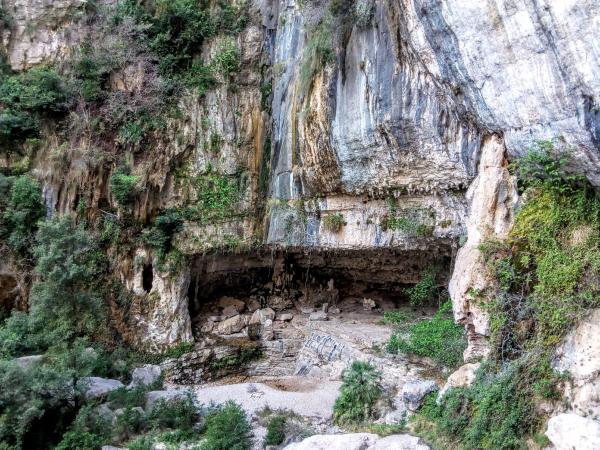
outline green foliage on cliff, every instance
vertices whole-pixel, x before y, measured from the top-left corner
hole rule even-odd
[[[139,180],[139,177],[129,174],[127,170],[123,168],[118,168],[113,174],[110,179],[110,185],[111,191],[120,206],[129,206],[133,201],[137,192],[137,184]]]
[[[343,383],[340,389],[340,394],[335,403],[334,408],[334,423],[341,426],[354,427],[361,425],[373,418],[375,411],[374,409],[375,405],[382,395],[381,378],[381,374],[377,368],[369,363],[361,361],[354,361],[351,366],[344,371],[342,375],[342,379]]]
[[[327,16],[309,31],[300,66],[300,76],[301,90],[304,94],[308,93],[312,85],[314,76],[318,74],[326,66],[335,62],[335,54],[333,44],[332,21],[331,17]]]
[[[65,111],[69,103],[71,96],[68,84],[54,69],[37,67],[14,75],[3,76],[0,80],[0,103],[2,107],[0,111],[0,138],[4,143],[13,145],[38,134],[40,119],[44,117]]]
[[[485,363],[477,373],[477,378],[472,386],[452,388],[445,394],[440,403],[436,403],[436,393],[430,395],[419,412],[420,416],[416,422],[417,431],[427,437],[441,448],[496,450],[513,450],[527,448],[525,441],[526,437],[534,434],[543,423],[543,419],[536,410],[535,400],[554,399],[557,395],[554,385],[559,378],[551,369],[548,356],[532,355],[507,364],[498,364],[491,361]]]
[[[333,233],[337,233],[341,231],[342,227],[346,225],[343,214],[339,213],[333,213],[325,216],[323,220],[324,226],[327,230]]]
[[[561,378],[550,366],[551,355],[564,336],[589,309],[600,306],[600,198],[586,180],[568,172],[568,153],[556,151],[553,143],[542,142],[535,145],[525,156],[511,166],[519,178],[522,200],[507,242],[486,241],[479,247],[496,282],[495,288],[489,292],[473,292],[471,301],[487,308],[490,316],[492,333],[490,340],[492,352],[487,363],[480,368],[475,385],[449,390],[438,406],[431,400],[424,408],[418,421],[420,432],[443,447],[465,449],[526,449],[526,439],[536,433],[543,424],[544,419],[536,405],[541,400],[559,398],[556,387]]]
[[[24,175],[11,180],[5,179],[11,185],[9,194],[10,196],[6,205],[4,205],[3,212],[0,224],[0,236],[6,239],[7,244],[17,251],[23,253],[28,253],[33,244],[33,238],[38,225],[38,221],[44,218],[46,211],[45,207],[42,201],[42,196],[40,184],[31,177]]]
[[[145,230],[141,240],[153,248],[156,256],[162,261],[171,249],[172,239],[177,232],[180,231],[183,225],[183,219],[179,211],[175,209],[167,209],[160,214],[155,220],[151,228]]]

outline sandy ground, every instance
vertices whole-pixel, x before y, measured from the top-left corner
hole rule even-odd
[[[341,383],[337,381],[317,380],[309,380],[305,378],[292,376],[268,380],[221,385],[205,385],[197,386],[194,390],[200,403],[208,404],[212,402],[219,404],[232,399],[243,407],[249,415],[253,415],[268,405],[271,409],[284,409],[293,411],[302,416],[329,420],[332,416],[333,408]]]

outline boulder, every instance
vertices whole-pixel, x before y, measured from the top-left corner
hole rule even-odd
[[[133,388],[139,386],[147,386],[152,384],[156,382],[160,379],[162,373],[161,366],[148,364],[141,367],[134,369],[132,373],[132,379],[128,386],[129,388]]]
[[[428,380],[413,380],[405,383],[402,388],[401,393],[402,402],[406,405],[407,409],[411,411],[416,411],[421,405],[423,398],[428,394],[437,390],[439,388],[434,381]]]
[[[274,339],[274,335],[273,322],[271,319],[267,319],[263,325],[262,326],[261,336],[263,340],[270,341]]]
[[[393,435],[380,439],[372,446],[367,448],[370,450],[431,450],[431,448],[423,442],[420,438],[406,434],[400,434],[398,435]]]
[[[595,450],[600,449],[600,422],[571,413],[563,413],[549,419],[546,433],[545,433],[557,450]]]
[[[217,306],[223,310],[228,309],[235,309],[237,314],[242,313],[245,308],[245,303],[238,299],[232,297],[224,296],[217,301]]]
[[[126,450],[126,449],[119,447],[117,447],[109,445],[106,445],[101,447],[101,450]]]
[[[84,394],[83,395],[86,400],[96,399],[105,397],[109,393],[117,389],[124,387],[123,383],[117,380],[109,379],[98,377],[84,377],[77,381],[77,389]]]
[[[228,335],[240,332],[246,325],[246,324],[242,316],[238,314],[238,315],[227,319],[219,323],[216,330],[217,334]]]
[[[378,439],[378,435],[367,433],[354,433],[350,434],[326,435],[314,435],[300,442],[291,444],[283,448],[286,450],[365,450],[370,448]]]
[[[110,407],[105,403],[99,405],[94,411],[98,418],[107,423],[112,423],[114,417],[114,413]]]
[[[246,303],[246,307],[249,312],[252,313],[259,309],[260,309],[261,304],[260,303],[256,298],[252,298]]]
[[[240,308],[237,308],[239,307],[232,305],[231,305],[224,307],[221,313],[224,319],[232,317],[241,313]]]
[[[290,313],[279,313],[275,318],[275,320],[280,321],[290,321],[293,319],[294,315]]]
[[[311,313],[309,317],[310,322],[311,321],[327,321],[329,318],[327,313],[322,311],[316,311],[312,313]]]
[[[15,359],[15,363],[20,367],[24,369],[26,369],[38,364],[39,364],[43,361],[44,357],[44,355],[29,355],[31,356],[26,356],[18,358]]]
[[[181,401],[188,398],[189,392],[185,390],[163,390],[159,391],[151,391],[146,394],[146,399],[144,407],[145,411],[150,411],[155,404],[160,401],[171,402]]]
[[[480,363],[469,363],[465,364],[459,368],[449,376],[444,387],[440,391],[438,395],[437,401],[439,402],[443,396],[450,388],[455,387],[469,386],[475,381],[476,375],[476,371],[480,368]]]
[[[270,308],[264,308],[262,309],[256,310],[253,314],[250,319],[249,324],[253,324],[257,323],[264,324],[268,320],[273,320],[275,317],[275,311]]]
[[[267,302],[270,308],[276,311],[280,311],[291,308],[294,306],[292,301],[289,297],[285,296],[274,295],[268,297]]]

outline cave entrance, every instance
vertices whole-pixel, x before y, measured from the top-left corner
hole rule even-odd
[[[425,271],[433,266],[437,269],[436,281],[441,287],[447,284],[451,261],[451,247],[439,246],[426,251],[382,249],[360,250],[318,250],[287,251],[279,250],[243,254],[199,256],[192,261],[190,286],[188,293],[190,313],[195,337],[208,333],[237,336],[252,334],[251,319],[256,310],[268,307],[274,311],[276,319],[286,320],[295,315],[307,316],[314,312],[322,311],[350,318],[359,314],[379,314],[408,304],[406,290],[420,281]]]

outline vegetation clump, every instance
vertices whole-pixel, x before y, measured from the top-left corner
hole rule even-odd
[[[495,284],[493,289],[484,292],[472,291],[472,301],[481,303],[489,312],[492,334],[490,340],[492,351],[488,362],[479,369],[473,386],[449,389],[438,406],[433,399],[422,409],[418,423],[420,432],[435,442],[456,448],[507,449],[525,449],[527,438],[533,436],[543,425],[544,419],[536,405],[543,400],[555,400],[560,397],[557,388],[563,377],[551,368],[550,361],[555,349],[569,329],[592,308],[598,307],[600,267],[600,198],[584,178],[568,172],[568,150],[556,149],[553,142],[539,142],[523,157],[512,164],[511,168],[517,176],[522,202],[507,242],[487,241],[481,244],[480,249]]]
[[[399,325],[387,344],[387,351],[394,354],[401,352],[431,358],[448,367],[456,367],[462,360],[462,354],[466,346],[465,332],[463,327],[454,323],[451,303],[447,300],[439,309],[433,317],[406,325],[403,323]]]
[[[139,176],[130,175],[126,169],[122,168],[118,168],[113,174],[110,179],[110,185],[111,191],[120,206],[127,206],[132,203],[137,193],[137,184],[139,180]]]
[[[343,214],[339,213],[332,213],[334,214],[329,214],[325,216],[324,221],[324,225],[327,230],[333,233],[338,233],[346,224]]]
[[[342,377],[343,384],[340,389],[340,394],[335,403],[334,408],[334,423],[341,426],[350,427],[356,427],[367,422],[373,418],[375,414],[375,405],[382,395],[381,374],[372,364],[361,361],[354,361],[350,367],[343,372]]]
[[[229,401],[219,407],[206,418],[206,430],[204,434],[204,440],[201,447],[202,450],[250,450],[252,447],[251,432],[251,427],[248,421],[246,414],[240,406],[234,402]]]

